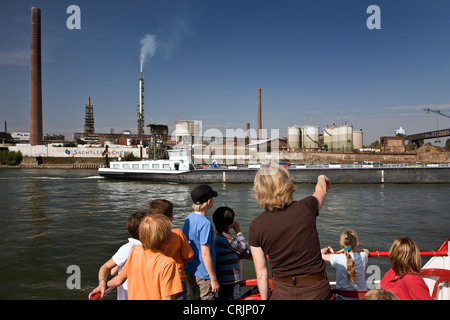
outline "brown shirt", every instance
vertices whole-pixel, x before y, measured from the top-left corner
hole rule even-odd
[[[265,211],[251,222],[249,230],[249,245],[255,247],[261,247],[263,251],[269,258],[272,271],[275,277],[282,277],[321,273],[325,270],[325,264],[321,256],[319,238],[316,226],[316,219],[319,213],[318,208],[318,202],[315,197],[310,196],[300,201],[295,201],[288,207],[282,210],[274,212]]]

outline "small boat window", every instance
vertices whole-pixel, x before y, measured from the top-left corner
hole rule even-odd
[[[113,168],[116,169],[120,169],[120,164],[113,164]]]
[[[144,169],[149,169],[150,168],[149,164],[143,164],[142,167]]]
[[[130,169],[130,165],[128,164],[123,164],[123,169]]]
[[[132,164],[132,168],[135,169],[139,169],[139,164]]]
[[[152,167],[154,169],[159,169],[160,167],[160,165],[158,164],[153,164]]]
[[[170,164],[163,164],[163,169],[170,169]]]

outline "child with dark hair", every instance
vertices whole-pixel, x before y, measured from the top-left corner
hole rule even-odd
[[[163,214],[167,216],[170,220],[173,220],[173,207],[174,207],[173,203],[165,199],[156,199],[154,200],[153,200],[149,203],[148,210],[150,214]]]
[[[122,245],[116,253],[111,258],[101,266],[98,274],[101,297],[103,297],[107,288],[106,284],[109,271],[113,275],[120,273],[128,258],[130,253],[134,246],[141,244],[139,237],[139,227],[142,220],[149,213],[145,212],[136,212],[128,217],[126,225],[130,238],[128,238],[128,243]],[[117,287],[117,300],[128,300],[127,283],[126,281],[124,284]]]
[[[223,206],[215,210],[213,214],[213,220],[217,233],[215,237],[216,259],[216,274],[220,285],[220,289],[218,297],[219,300],[232,300],[240,297],[240,288],[239,283],[241,280],[241,270],[240,259],[250,256],[250,251],[242,233],[238,222],[234,220],[235,214],[231,208]],[[229,233],[232,228],[236,234],[235,238]]]

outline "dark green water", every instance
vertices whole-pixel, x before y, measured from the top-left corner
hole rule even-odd
[[[0,299],[87,299],[87,295],[97,284],[97,273],[100,266],[111,257],[122,244],[127,242],[126,219],[133,212],[145,210],[152,199],[164,198],[174,202],[174,227],[181,228],[185,218],[191,211],[190,191],[195,185],[160,184],[145,182],[125,182],[105,180],[97,176],[97,171],[0,169],[0,240]],[[361,246],[373,251],[388,251],[393,240],[400,236],[409,236],[417,242],[421,250],[434,250],[449,236],[450,218],[449,200],[450,185],[332,185],[317,222],[322,246],[329,245],[338,248],[340,233],[347,228],[352,228],[358,233]],[[244,235],[248,235],[248,225],[261,211],[253,195],[251,184],[216,184],[212,187],[220,192],[213,209],[226,204],[234,209]],[[66,271],[69,266],[79,266],[81,285],[80,289],[69,289],[66,282],[73,273]],[[314,193],[314,185],[297,185],[296,200]],[[379,266],[383,274],[390,266],[386,258],[371,258],[368,263]],[[243,278],[254,278],[252,261],[243,261]],[[327,268],[330,280],[334,280],[334,269]],[[107,297],[114,300],[115,291]]]

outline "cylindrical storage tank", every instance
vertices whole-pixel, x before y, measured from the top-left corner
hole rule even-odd
[[[324,143],[323,143],[329,151],[331,151],[332,143],[332,132],[331,128],[327,127],[328,128],[323,128],[323,137]]]
[[[305,148],[311,148],[315,149],[319,148],[319,127],[317,126],[306,126],[302,128],[302,147]]]
[[[297,126],[292,126],[294,127],[288,127],[288,147],[291,149],[296,149],[300,148],[301,129]]]
[[[363,147],[363,131],[361,130],[359,131],[353,131],[353,149],[362,149]]]
[[[346,126],[347,131],[347,135],[346,133],[347,139],[347,145],[346,151],[352,151],[353,149],[353,126],[349,125]]]
[[[351,151],[352,147],[352,130],[353,132],[352,126],[347,125],[343,125],[343,126],[338,127],[338,147],[339,151],[345,152],[346,151]]]
[[[331,151],[338,151],[339,149],[339,134],[338,127],[334,127],[332,128],[331,129],[331,138],[332,142]]]

